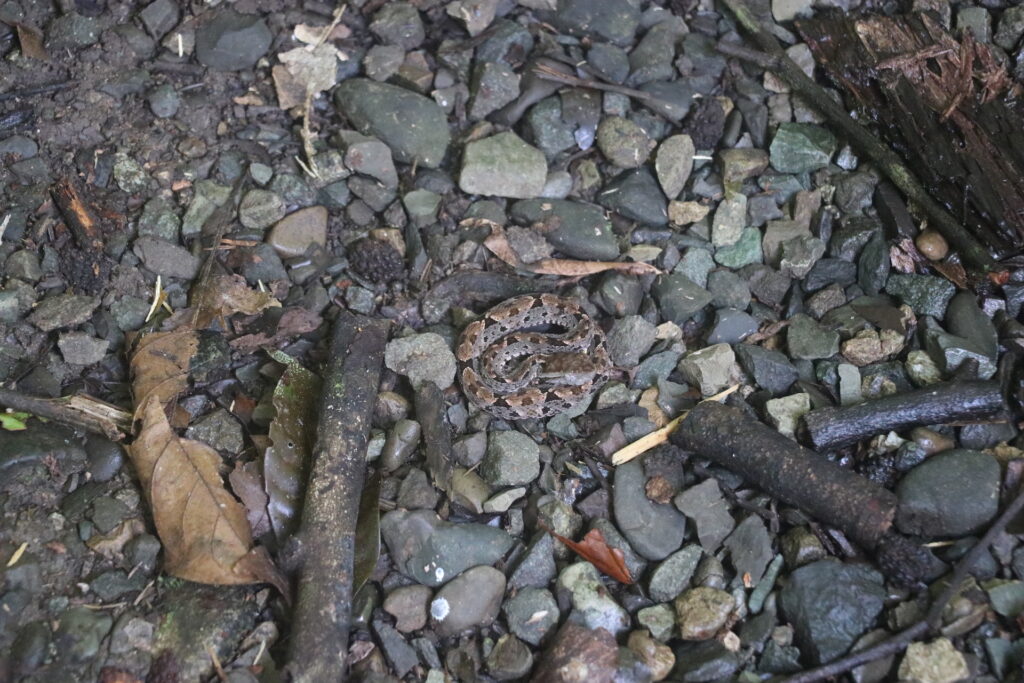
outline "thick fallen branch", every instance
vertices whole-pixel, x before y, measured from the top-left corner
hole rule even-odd
[[[712,402],[702,402],[692,409],[671,437],[672,443],[731,470],[770,495],[797,507],[824,523],[839,528],[865,548],[874,549],[889,529],[896,513],[897,499],[893,493],[849,470],[844,469],[820,455],[802,447],[787,437],[735,408]]]
[[[804,98],[863,153],[873,161],[892,181],[901,190],[927,214],[933,227],[958,249],[966,262],[986,270],[994,267],[995,261],[984,246],[931,196],[899,156],[865,127],[850,117],[842,106],[837,103],[784,52],[770,31],[742,0],[722,0],[733,13],[739,22],[775,63],[772,70],[790,86],[794,93]]]
[[[934,632],[940,627],[942,614],[947,604],[959,591],[969,571],[1024,508],[1024,489],[1020,489],[1015,497],[984,535],[960,561],[949,578],[943,591],[931,605],[925,617],[908,628],[873,646],[824,665],[784,679],[784,683],[815,683],[837,677],[858,667],[904,650],[909,644],[930,632]]]
[[[378,389],[389,322],[342,313],[335,322],[330,354],[331,362],[323,378],[323,393],[319,421],[319,430],[298,537],[300,564],[297,574],[298,594],[294,614],[288,668],[292,681],[311,682],[344,680],[353,585],[355,533],[361,493],[365,476],[367,440]]]
[[[883,432],[904,430],[910,427],[977,419],[990,416],[1004,408],[1004,401],[998,382],[957,381],[881,398],[852,406],[819,408],[805,415],[804,420],[813,447],[818,450],[829,450],[849,445]]]

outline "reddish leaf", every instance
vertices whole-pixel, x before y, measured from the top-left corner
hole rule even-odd
[[[621,583],[632,584],[634,580],[625,564],[624,555],[620,549],[609,547],[600,530],[596,528],[587,533],[581,542],[575,542],[546,528],[552,536],[567,546],[581,557],[591,563],[601,572]]]

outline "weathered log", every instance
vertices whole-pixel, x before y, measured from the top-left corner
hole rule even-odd
[[[388,321],[342,313],[335,322],[331,347],[331,361],[325,375],[317,439],[298,538],[299,567],[297,573],[298,594],[294,612],[288,667],[292,682],[343,681],[345,672],[353,586],[356,524],[366,467],[366,447],[378,390],[385,346],[390,325]]]
[[[891,526],[897,507],[896,495],[884,488],[801,446],[785,436],[734,408],[707,400],[694,407],[671,436],[672,443],[729,469],[774,497],[799,508],[824,523],[839,528],[865,548],[874,549]]]
[[[849,445],[883,432],[898,431],[917,426],[978,419],[990,416],[1004,408],[1004,400],[998,383],[990,381],[958,381],[933,386],[844,407],[827,407],[814,410],[804,416],[804,422],[812,445],[818,450],[830,450]]]

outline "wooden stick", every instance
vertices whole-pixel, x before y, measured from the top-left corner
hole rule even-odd
[[[297,572],[298,594],[293,617],[294,628],[289,650],[287,668],[292,681],[307,683],[345,680],[354,574],[355,531],[366,467],[366,447],[378,390],[385,346],[390,326],[387,320],[367,318],[344,312],[334,323],[329,366],[325,374],[317,440],[298,538],[300,566]]]
[[[862,546],[872,550],[891,527],[898,501],[893,493],[813,452],[735,408],[712,402],[702,402],[692,409],[671,437],[672,443],[731,470],[770,495],[797,507],[824,523],[839,528]]]
[[[964,420],[973,420],[993,415],[1004,408],[1004,400],[998,383],[993,381],[956,381],[880,398],[852,406],[820,408],[804,415],[804,422],[813,447],[818,450],[830,450],[849,445],[884,432],[902,430],[920,425],[941,424]]]
[[[881,170],[912,200],[929,216],[932,226],[959,250],[965,260],[978,268],[989,270],[995,267],[995,261],[984,246],[950,214],[932,198],[897,154],[873,135],[869,130],[850,117],[842,106],[837,103],[784,52],[769,29],[752,12],[742,0],[722,0],[765,53],[777,62],[773,71],[791,87],[794,93],[804,98],[822,114],[863,153],[878,165]]]
[[[35,416],[55,421],[70,427],[102,435],[114,441],[122,441],[131,428],[131,413],[88,396],[79,395],[55,399],[45,399],[26,395],[12,390],[0,388],[0,405],[13,410],[29,413]]]

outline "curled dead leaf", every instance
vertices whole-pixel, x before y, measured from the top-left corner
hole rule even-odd
[[[220,474],[221,458],[213,449],[202,443],[181,438],[171,429],[158,396],[152,395],[138,408],[142,424],[137,438],[128,449],[145,495],[150,502],[155,526],[165,551],[165,571],[174,576],[203,583],[226,585],[269,582],[287,595],[287,585],[283,576],[270,559],[264,548],[253,546],[252,534],[244,507],[227,491]]]
[[[131,384],[138,418],[140,407],[146,405],[150,398],[155,398],[161,405],[172,401],[187,388],[190,364],[198,349],[198,335],[190,326],[184,325],[170,332],[159,332],[147,334],[140,338],[133,351],[130,361]]]
[[[625,564],[624,553],[619,549],[610,547],[607,543],[599,529],[593,529],[586,534],[581,542],[575,542],[546,528],[549,533],[603,573],[621,583],[632,584],[634,580]]]
[[[281,303],[270,292],[257,290],[250,287],[243,276],[236,274],[211,276],[202,282],[193,293],[196,311],[196,328],[201,329],[206,327],[216,318],[225,318],[237,313],[248,315],[255,315],[269,308],[280,307]]]
[[[530,263],[523,263],[508,241],[503,228],[491,222],[491,234],[484,240],[484,245],[501,260],[516,268],[537,274],[571,277],[582,277],[607,271],[614,270],[636,275],[661,274],[660,270],[651,264],[639,262],[615,262],[546,258]]]

